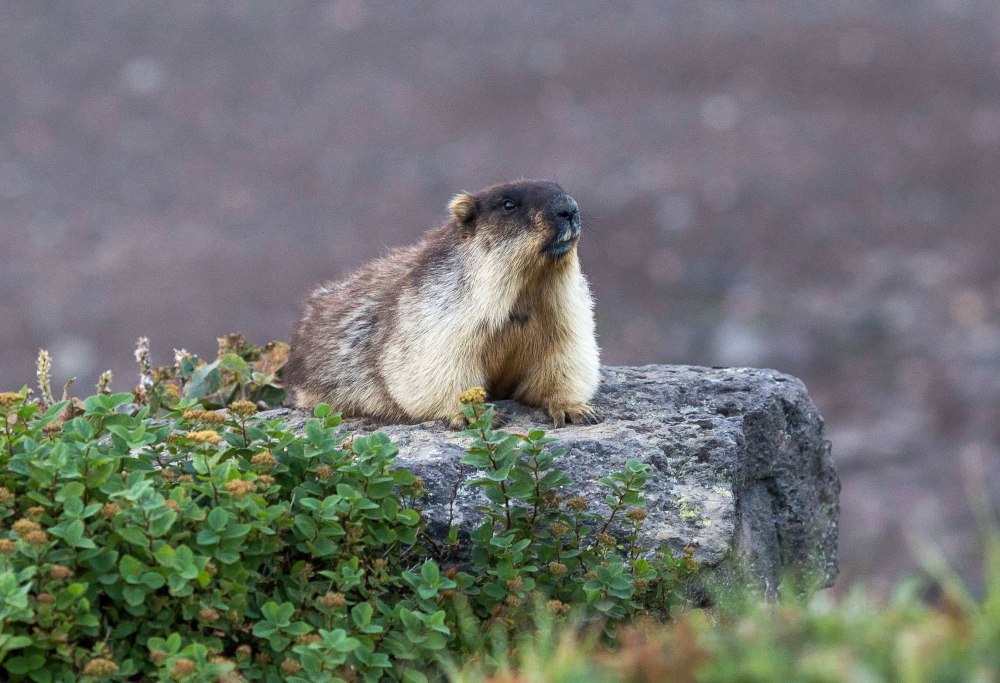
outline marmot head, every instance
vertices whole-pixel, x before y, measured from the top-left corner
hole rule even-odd
[[[557,184],[550,181],[519,181],[493,186],[475,193],[459,193],[451,200],[449,207],[463,237],[483,239],[489,248],[503,244],[516,244],[518,249],[524,249],[542,259],[557,260],[573,250],[579,239],[581,225],[578,204]]]

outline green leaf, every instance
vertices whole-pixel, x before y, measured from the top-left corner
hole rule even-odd
[[[146,593],[141,587],[127,586],[123,590],[123,597],[128,604],[132,606],[138,606],[144,604],[146,597]]]
[[[209,527],[214,530],[218,531],[225,527],[231,515],[223,508],[219,507],[215,507],[208,515],[206,521]]]
[[[369,498],[376,500],[392,494],[395,483],[394,478],[390,476],[384,476],[371,479],[366,492]]]
[[[317,533],[317,526],[315,520],[310,516],[303,514],[295,515],[294,523],[297,530],[307,539],[312,539],[316,537]]]
[[[3,650],[8,651],[27,647],[33,643],[32,637],[24,636],[10,636],[4,641],[0,638],[0,646]]]
[[[136,558],[130,555],[124,555],[119,562],[119,568],[122,575],[128,580],[138,580],[145,568],[145,566]]]
[[[358,627],[363,627],[370,623],[373,613],[373,609],[371,605],[365,602],[355,605],[351,612],[352,619]]]
[[[84,525],[83,521],[79,519],[75,519],[66,527],[64,536],[65,540],[73,546],[80,546],[84,531]],[[92,543],[90,547],[94,547]]]
[[[23,675],[33,670],[43,667],[45,664],[45,656],[39,653],[34,653],[29,655],[14,657],[9,660],[4,664],[7,671],[15,675]]]
[[[217,361],[221,367],[232,372],[243,375],[248,373],[248,365],[241,357],[234,353],[224,353]]]
[[[414,669],[406,669],[403,673],[403,679],[404,683],[428,683],[427,677],[421,672]]]
[[[426,561],[421,569],[421,575],[425,582],[430,585],[435,586],[440,583],[440,573],[438,565],[433,561]]]
[[[163,576],[159,573],[152,571],[146,571],[141,578],[142,583],[151,589],[155,590],[163,586],[166,582]]]
[[[171,528],[177,517],[177,513],[168,507],[160,510],[150,519],[149,526],[149,533],[152,537],[157,538],[166,534]]]
[[[322,445],[326,439],[327,435],[324,429],[318,421],[311,420],[306,423],[305,433],[309,442],[314,445]]]
[[[416,480],[415,474],[405,469],[397,468],[390,472],[396,485],[405,486],[413,484]]]
[[[160,564],[167,567],[173,567],[176,560],[176,551],[168,545],[164,544],[157,549],[154,554],[155,557]]]
[[[78,517],[82,515],[84,507],[83,501],[80,497],[72,496],[63,501],[63,505],[64,513],[74,517]]]
[[[218,391],[221,385],[221,375],[218,369],[219,362],[217,359],[215,362],[202,366],[195,371],[187,384],[185,391],[185,398],[196,399],[200,399],[208,395]]]

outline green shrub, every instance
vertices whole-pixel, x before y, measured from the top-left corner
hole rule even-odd
[[[455,528],[443,544],[424,535],[419,507],[423,482],[394,464],[396,448],[383,433],[349,438],[338,431],[339,417],[321,405],[298,433],[282,420],[256,416],[259,384],[271,386],[273,375],[222,369],[225,350],[214,364],[179,361],[174,376],[155,378],[144,360],[150,379],[131,393],[102,393],[77,401],[30,400],[26,391],[0,395],[0,666],[0,679],[45,681],[102,680],[237,681],[423,680],[440,677],[441,663],[472,656],[491,662],[493,643],[532,626],[540,609],[560,619],[573,608],[581,619],[597,619],[608,627],[643,610],[665,610],[681,600],[679,588],[695,569],[690,557],[655,556],[635,543],[643,517],[641,487],[649,473],[637,461],[606,479],[611,518],[601,518],[578,499],[564,500],[559,491],[568,481],[554,465],[559,455],[541,430],[515,436],[492,429],[493,406],[466,404],[472,445],[463,462],[479,470],[470,485],[481,487],[491,503],[483,508],[484,522],[465,540]],[[205,408],[235,398],[225,413]],[[443,567],[438,558],[465,558]]]

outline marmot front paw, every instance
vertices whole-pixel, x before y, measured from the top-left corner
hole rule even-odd
[[[554,427],[559,428],[565,426],[567,421],[576,424],[596,424],[601,421],[600,416],[596,413],[592,407],[584,403],[549,403],[547,407],[547,411],[553,422]]]
[[[466,429],[469,423],[464,413],[460,412],[449,419],[448,426],[449,429],[455,431],[460,431]]]

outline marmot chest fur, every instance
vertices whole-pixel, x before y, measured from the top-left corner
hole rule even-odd
[[[554,182],[522,181],[456,195],[449,204],[450,216],[444,224],[427,232],[418,244],[395,250],[340,280],[320,286],[312,294],[295,329],[285,377],[296,404],[306,409],[324,401],[347,416],[368,416],[407,423],[446,418],[454,428],[462,425],[459,394],[467,388],[483,385],[491,399],[511,398],[532,406],[544,406],[557,427],[568,421],[591,422],[597,418],[588,403],[598,387],[599,353],[594,331],[592,298],[576,254],[581,224],[577,203]]]

